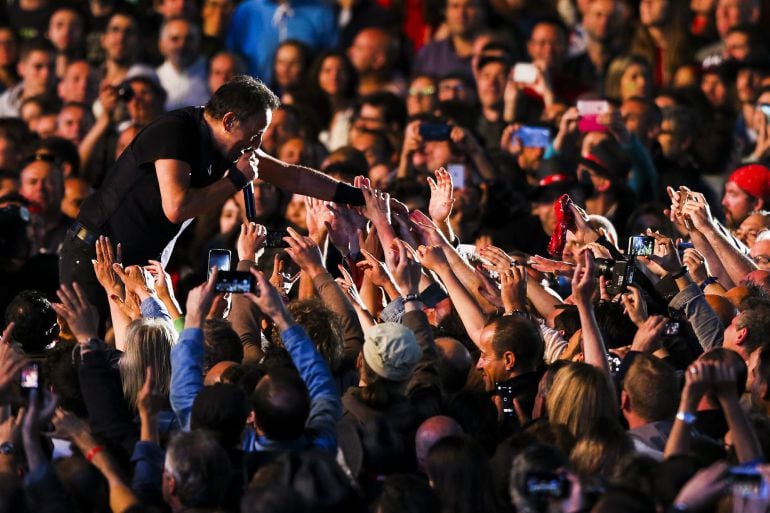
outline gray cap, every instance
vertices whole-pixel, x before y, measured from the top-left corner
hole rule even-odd
[[[394,381],[404,381],[408,379],[422,356],[422,351],[413,333],[409,328],[397,323],[386,322],[374,326],[366,332],[363,353],[364,358],[369,367],[379,376]]]

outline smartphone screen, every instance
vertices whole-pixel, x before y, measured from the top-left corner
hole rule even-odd
[[[609,102],[601,100],[578,100],[577,107],[579,115],[578,126],[579,131],[584,132],[596,131],[605,132],[608,130],[608,126],[598,121],[598,117],[609,112]]]
[[[247,293],[253,291],[255,283],[254,277],[249,271],[223,271],[218,274],[216,283],[215,284],[215,290],[218,292],[241,293]]]
[[[445,141],[450,139],[451,127],[445,123],[422,122],[419,126],[419,133],[423,141]]]
[[[647,236],[634,236],[629,238],[628,253],[631,256],[649,256],[653,255],[655,240],[653,237]]]
[[[21,375],[21,387],[24,389],[35,389],[39,388],[39,364],[34,362],[28,364],[22,368]]]
[[[285,230],[279,230],[275,231],[268,231],[266,237],[265,248],[285,248],[290,246],[284,241],[284,237],[288,236],[288,232]]]
[[[457,164],[447,164],[447,170],[452,179],[453,187],[455,189],[463,189],[465,186],[465,165],[457,163]]]
[[[529,63],[518,63],[514,66],[513,77],[513,81],[516,83],[527,84],[531,84],[535,82],[537,78],[537,70],[533,64]]]
[[[518,138],[522,145],[523,146],[529,148],[547,148],[550,143],[550,132],[547,128],[528,126],[522,126],[514,133],[513,137]]]
[[[209,256],[207,269],[208,271],[207,276],[210,276],[211,270],[214,266],[220,271],[229,271],[231,262],[231,251],[224,249],[211,249],[209,252]]]

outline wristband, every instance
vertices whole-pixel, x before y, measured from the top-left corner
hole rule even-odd
[[[104,450],[103,446],[98,445],[89,450],[88,452],[85,456],[85,459],[90,463],[96,455]]]
[[[356,206],[364,206],[365,203],[363,194],[359,188],[351,186],[342,182],[338,182],[332,198],[332,202]]]
[[[687,265],[683,265],[680,270],[675,273],[671,275],[671,278],[675,280],[683,277],[688,271]]]
[[[693,425],[696,420],[696,415],[692,413],[683,411],[679,411],[676,415],[676,419],[682,422],[687,425]]]
[[[718,283],[717,277],[709,276],[707,279],[702,282],[699,286],[701,290],[705,292],[705,290],[708,286],[713,284]]]
[[[404,304],[411,301],[421,301],[420,295],[418,294],[408,294],[404,296],[403,297],[402,301]]]
[[[235,186],[237,190],[241,190],[247,186],[249,182],[245,176],[237,167],[238,166],[234,163],[228,167],[228,171],[225,177]]]
[[[509,312],[504,313],[504,316],[513,316],[520,317],[528,319],[532,319],[531,318],[530,314],[526,311],[516,309]]]

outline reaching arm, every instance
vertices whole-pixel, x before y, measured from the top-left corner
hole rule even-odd
[[[360,189],[336,180],[311,168],[284,163],[261,150],[257,150],[257,155],[260,160],[260,177],[278,187],[295,193],[333,202],[360,206],[364,205],[364,198]]]
[[[602,370],[610,380],[611,377],[606,349],[604,345],[603,338],[598,326],[592,301],[592,297],[597,285],[594,275],[594,263],[593,254],[589,251],[584,251],[584,262],[579,263],[576,267],[573,282],[573,298],[576,304],[579,314],[582,332],[582,343],[585,363],[590,364]]]

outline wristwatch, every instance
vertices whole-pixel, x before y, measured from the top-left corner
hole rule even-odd
[[[13,443],[11,442],[3,442],[0,446],[0,455],[13,455],[15,452],[15,447]]]
[[[683,411],[679,411],[676,415],[676,419],[688,425],[692,425],[696,420],[696,415],[692,413]]]
[[[410,301],[421,301],[421,298],[419,294],[415,294],[411,293],[404,296],[403,296],[402,300],[404,304]]]

